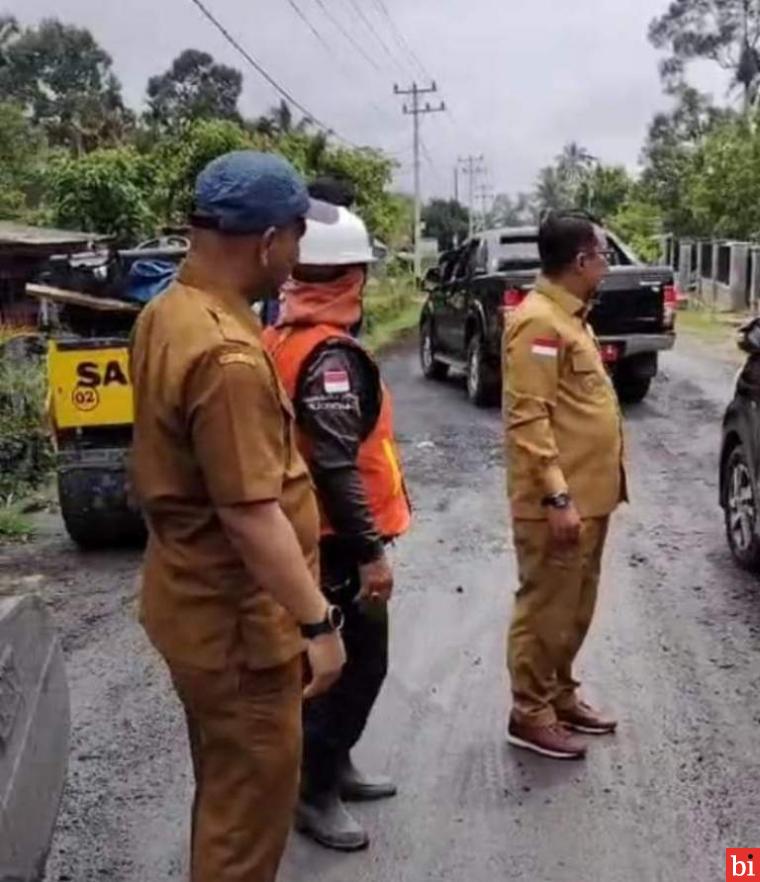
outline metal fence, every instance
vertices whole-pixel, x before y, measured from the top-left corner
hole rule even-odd
[[[682,239],[668,236],[661,239],[661,261],[674,269],[679,287],[690,299],[716,311],[750,311],[757,313],[760,309],[760,244],[748,242],[726,240]]]

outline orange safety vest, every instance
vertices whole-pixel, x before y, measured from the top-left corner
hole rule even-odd
[[[368,502],[377,530],[383,538],[395,538],[406,532],[411,523],[411,512],[393,430],[393,409],[390,391],[383,383],[381,407],[376,424],[366,439],[360,444],[357,463],[363,481]],[[310,326],[268,327],[264,333],[264,341],[272,356],[284,386],[290,398],[294,399],[303,366],[318,347],[330,339],[339,338],[353,345],[358,345],[344,329],[328,324]],[[300,430],[298,436],[299,446],[305,458],[309,460],[309,441]],[[335,533],[322,509],[322,535],[329,535]]]

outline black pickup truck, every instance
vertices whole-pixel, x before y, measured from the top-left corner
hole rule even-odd
[[[485,232],[441,256],[438,266],[428,271],[423,284],[427,294],[420,321],[420,356],[424,375],[430,379],[445,379],[450,369],[465,371],[469,399],[480,407],[498,402],[501,384],[501,344],[504,316],[517,307],[534,283],[539,267],[537,228],[506,228]],[[675,318],[678,296],[671,268],[643,265],[614,234],[607,232],[611,267],[588,318],[600,342],[602,355],[622,401],[633,404],[644,399],[658,370],[658,352],[672,348],[675,340]]]

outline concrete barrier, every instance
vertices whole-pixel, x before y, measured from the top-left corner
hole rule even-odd
[[[70,724],[69,697],[61,648],[50,618],[41,602],[33,597],[0,599],[0,882],[39,882],[42,878],[65,781],[68,759]]]

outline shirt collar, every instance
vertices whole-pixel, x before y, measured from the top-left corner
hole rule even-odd
[[[585,317],[588,310],[588,305],[571,293],[564,287],[551,281],[545,275],[540,275],[535,286],[535,290],[549,299],[557,305],[568,314],[575,317]]]

